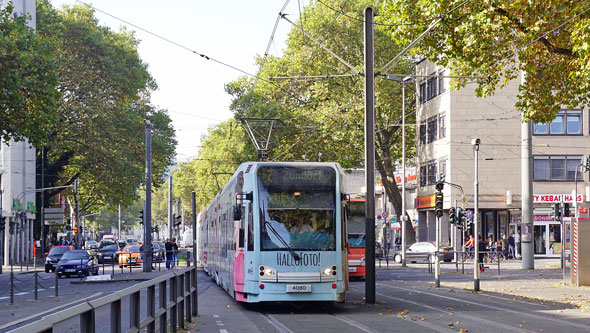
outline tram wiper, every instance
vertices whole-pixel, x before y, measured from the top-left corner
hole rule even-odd
[[[265,225],[279,240],[283,245],[290,253],[296,261],[297,261],[301,260],[300,256],[291,248],[269,222],[265,220]]]

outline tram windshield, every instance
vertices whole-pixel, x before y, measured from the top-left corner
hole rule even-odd
[[[336,171],[329,167],[316,166],[310,167],[296,166],[264,166],[258,169],[258,185],[261,219],[261,250],[335,250],[336,220],[336,193]]]

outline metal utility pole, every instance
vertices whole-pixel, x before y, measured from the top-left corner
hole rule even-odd
[[[151,224],[152,220],[151,215],[151,191],[152,173],[151,169],[152,165],[151,142],[151,133],[152,125],[149,120],[145,120],[146,129],[145,130],[146,152],[145,158],[146,160],[146,167],[145,196],[146,198],[144,210],[144,255],[143,272],[151,272],[152,268],[152,256],[153,254],[151,250],[152,244],[152,229]]]
[[[197,290],[198,285],[197,284],[197,240],[196,242],[197,236],[197,228],[196,223],[197,213],[196,208],[197,210],[196,203],[196,193],[192,192],[191,198],[192,204],[192,212],[193,210],[192,219],[192,225],[193,233],[192,237],[193,243],[193,255],[194,253],[193,264],[195,268],[193,278],[193,282],[192,286]],[[195,295],[192,299],[192,305],[194,314],[198,316],[198,297]]]
[[[117,239],[121,239],[121,207],[119,203],[118,208],[118,226]]]
[[[364,37],[365,53],[365,159],[366,193],[366,210],[365,223],[366,245],[366,268],[365,291],[365,301],[369,304],[374,304],[376,300],[375,261],[375,175],[374,167],[375,159],[374,126],[374,53],[373,8],[367,7],[365,11]]]
[[[521,205],[522,209],[521,222],[521,267],[524,269],[534,269],[534,246],[533,209],[533,180],[532,137],[532,123],[529,121],[521,121]],[[525,73],[521,70],[521,84],[525,83]],[[524,231],[528,231],[526,235]]]
[[[478,154],[480,142],[480,138],[472,139],[472,143],[474,152],[475,167],[474,190],[474,217],[473,215],[474,230],[474,291],[479,291],[480,289],[479,249],[479,238],[478,231],[479,233],[478,222],[478,190],[479,186],[478,181]]]
[[[169,198],[168,207],[169,211],[168,218],[168,238],[172,238],[173,236],[173,208],[172,187],[172,175],[169,175],[169,194],[168,192]]]

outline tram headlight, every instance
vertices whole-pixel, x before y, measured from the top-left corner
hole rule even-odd
[[[326,267],[322,269],[322,274],[328,276],[332,275],[336,275],[337,273],[337,266],[333,266],[331,267]]]
[[[276,273],[274,269],[274,268],[262,266],[260,266],[259,269],[260,269],[259,274],[261,276],[274,276]]]

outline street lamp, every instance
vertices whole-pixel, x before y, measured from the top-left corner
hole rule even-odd
[[[478,222],[478,154],[480,142],[481,142],[479,138],[475,138],[471,142],[473,146],[474,153],[475,167],[474,190],[474,215],[473,219],[474,223],[474,283],[474,291],[480,291],[479,251]]]
[[[413,81],[415,78],[408,76],[401,79],[397,77],[389,75],[387,79],[403,83],[402,84],[402,178],[402,200],[401,223],[401,243],[402,267],[406,267],[406,218],[407,220],[405,200],[406,196],[405,191],[406,179],[406,172],[405,168],[406,164],[405,159],[405,86],[406,82]]]

